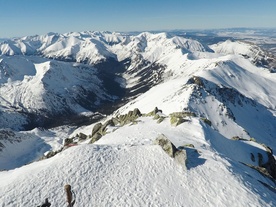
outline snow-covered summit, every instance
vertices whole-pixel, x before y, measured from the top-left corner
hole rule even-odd
[[[255,64],[262,66],[268,66],[271,61],[272,61],[269,56],[267,52],[263,51],[261,48],[256,45],[252,43],[239,41],[235,41],[227,40],[228,41],[218,43],[213,45],[210,45],[210,48],[214,50],[217,53],[224,54],[228,54],[241,55],[247,58]]]
[[[26,55],[41,54],[46,57],[71,61],[82,62],[87,62],[92,64],[110,57],[117,58],[121,60],[131,56],[135,53],[139,53],[143,52],[145,58],[153,62],[158,60],[175,49],[182,49],[184,53],[188,51],[192,52],[197,51],[205,51],[207,48],[199,43],[199,42],[181,37],[172,37],[165,33],[160,33],[154,34],[147,32],[142,33],[136,36],[132,36],[125,34],[106,32],[73,32],[62,34],[50,33],[40,36],[29,36],[10,40],[0,43],[0,54],[5,55]]]

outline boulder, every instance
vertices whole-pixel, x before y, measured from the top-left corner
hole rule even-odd
[[[94,135],[91,139],[90,144],[91,144],[99,140],[102,136],[98,131],[95,135],[94,133]]]
[[[161,146],[164,151],[178,163],[183,167],[186,169],[186,165],[187,157],[186,151],[184,148],[178,149],[175,146],[165,135],[162,134],[158,136],[154,142],[154,144],[159,145]]]
[[[78,136],[80,140],[84,140],[87,139],[88,136],[83,133],[80,132],[78,135]]]
[[[133,112],[133,116],[137,117],[141,117],[142,115],[142,114],[138,108],[135,108]]]
[[[152,111],[145,115],[150,116],[154,116],[158,113],[162,113],[162,110],[159,110],[156,106],[153,111]]]
[[[102,125],[102,123],[98,123],[94,125],[92,132],[92,137],[101,129]]]
[[[159,145],[160,145],[165,152],[171,157],[174,158],[175,152],[176,154],[177,149],[173,144],[165,135],[162,134],[157,137],[157,138],[154,142],[154,144]]]
[[[120,120],[118,118],[114,118],[113,116],[112,121],[114,125],[114,126],[119,125],[120,125]]]
[[[66,146],[73,143],[73,138],[67,138],[65,139],[64,140],[64,144],[63,142],[64,146]]]
[[[135,108],[134,111],[129,111],[128,114],[121,115],[116,117],[117,121],[118,119],[121,126],[132,123],[138,118],[142,116],[142,115],[138,108]]]
[[[99,131],[103,134],[102,135],[105,133],[107,126],[115,126],[115,124],[113,120],[114,119],[111,119],[109,120],[104,123]]]

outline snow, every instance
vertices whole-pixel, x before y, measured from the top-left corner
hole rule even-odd
[[[76,195],[76,205],[83,206],[170,206],[173,202],[173,206],[271,206],[275,202],[270,191],[259,185],[258,190],[263,192],[266,196],[256,193],[254,189],[255,183],[249,185],[246,180],[253,181],[249,175],[245,180],[241,178],[241,172],[234,172],[240,168],[246,169],[241,164],[238,168],[218,154],[204,138],[202,127],[196,119],[177,127],[170,127],[168,120],[159,124],[151,118],[142,118],[137,125],[121,127],[114,132],[106,135],[95,144],[74,146],[49,159],[33,163],[14,170],[0,172],[0,195],[2,206],[29,206],[39,205],[47,197],[54,206],[65,206],[65,194],[62,187],[67,183],[71,184]],[[193,143],[200,154],[193,149],[187,149],[188,157],[187,170],[174,161],[159,147],[151,143],[162,132],[178,146],[187,143]],[[231,153],[235,155],[237,151],[234,146]],[[251,146],[241,146],[244,150]],[[215,143],[221,147],[225,144]],[[239,151],[246,154],[247,151]],[[249,167],[246,171],[252,171]]]
[[[75,90],[80,82],[90,82],[103,99],[109,95],[103,93],[95,68],[79,63],[68,63],[35,56],[20,56],[33,49],[48,57],[65,59],[72,58],[79,62],[88,57],[90,64],[112,57],[119,61],[127,59],[129,64],[122,75],[125,79],[121,85],[130,89],[140,82],[139,70],[145,69],[147,65],[137,69],[141,61],[164,66],[162,80],[145,92],[137,96],[105,119],[102,123],[113,116],[125,114],[137,107],[143,113],[147,113],[158,107],[166,118],[159,124],[151,117],[140,117],[136,124],[108,127],[107,134],[93,144],[88,144],[89,140],[63,150],[52,158],[40,161],[35,161],[49,150],[55,151],[62,148],[64,139],[74,137],[81,132],[87,135],[91,134],[94,124],[77,128],[66,126],[45,130],[38,128],[25,132],[17,132],[18,136],[23,137],[22,141],[17,143],[4,143],[5,148],[0,153],[0,164],[1,168],[0,175],[0,203],[1,207],[18,206],[39,206],[47,197],[53,206],[66,206],[64,189],[64,184],[70,184],[76,194],[76,206],[221,206],[276,206],[275,191],[275,182],[246,165],[259,166],[258,156],[262,155],[264,163],[269,159],[264,144],[275,150],[276,118],[275,73],[270,73],[268,69],[254,65],[252,60],[262,55],[259,48],[243,42],[234,42],[228,41],[208,46],[194,40],[171,36],[165,33],[154,34],[146,32],[136,35],[132,35],[104,32],[75,32],[65,34],[48,34],[44,36],[33,36],[0,44],[0,53],[21,55],[11,57],[1,56],[0,78],[1,86],[1,110],[5,112],[2,118],[7,125],[15,118],[10,116],[7,109],[10,105],[22,104],[29,110],[52,106],[54,108],[62,107],[62,103],[52,97],[62,96],[66,98]],[[166,154],[159,146],[153,145],[153,141],[162,133],[178,147],[184,147],[187,155],[187,165],[182,166]],[[187,117],[187,121],[175,127],[170,124],[169,113],[187,111],[195,112],[196,117]],[[82,114],[92,113],[73,103],[70,108]],[[188,82],[195,77],[202,81],[203,85]],[[203,121],[205,117],[211,122],[210,126]],[[43,96],[48,97],[48,101],[42,100]],[[238,136],[243,140],[232,140]],[[195,148],[184,146],[190,144]],[[76,69],[81,70],[81,75]],[[24,121],[24,117],[18,120]]]
[[[86,97],[91,90],[95,95],[94,99],[96,99],[91,105],[102,100],[112,100],[115,98],[103,90],[102,82],[97,76],[97,70],[93,67],[87,65],[81,64],[68,63],[34,56],[1,56],[0,69],[0,91],[1,93],[0,104],[3,109],[2,126],[3,127],[16,128],[22,126],[16,119],[22,119],[21,123],[24,123],[24,113],[17,114],[16,118],[12,118],[9,114],[15,109],[22,112],[39,114],[47,112],[51,114],[59,113],[62,111],[68,110],[77,113],[91,112],[87,108],[79,103],[79,99]],[[14,126],[5,126],[6,119],[11,120],[10,123],[14,122]]]

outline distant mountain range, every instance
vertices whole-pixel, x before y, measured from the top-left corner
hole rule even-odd
[[[137,34],[129,34],[110,32],[75,32],[63,34],[52,33],[5,40],[0,43],[0,170],[7,170],[0,173],[0,202],[5,206],[17,206],[17,201],[10,199],[17,197],[25,206],[30,204],[34,206],[41,197],[51,196],[51,200],[57,205],[62,206],[62,194],[60,190],[65,182],[70,182],[77,190],[79,206],[87,206],[90,202],[100,206],[276,206],[276,163],[273,151],[276,147],[276,78],[275,57],[273,53],[273,40],[251,31],[241,34],[234,29],[217,31],[212,37],[211,32],[193,32],[185,33],[181,31],[155,33],[145,32]],[[175,146],[176,154],[185,149],[186,162],[183,169],[159,147],[153,144],[155,139],[160,135],[167,137]],[[33,161],[46,156],[53,158],[29,164]],[[22,189],[12,189],[18,182]],[[47,192],[45,191],[42,180],[48,185]],[[263,45],[269,45],[269,50]]]
[[[53,124],[55,117],[60,116],[64,118],[72,116],[76,117],[87,112],[96,112],[102,104],[119,104],[122,99],[127,99],[138,95],[167,78],[179,73],[180,69],[185,63],[185,59],[192,60],[200,59],[206,54],[215,56],[217,54],[242,55],[253,63],[268,68],[271,61],[265,52],[255,45],[239,42],[228,41],[214,45],[208,46],[197,41],[163,33],[154,34],[144,33],[134,36],[124,34],[105,32],[86,32],[76,33],[58,34],[52,33],[42,36],[33,36],[7,40],[0,44],[1,63],[0,61],[1,100],[0,104],[2,113],[1,122],[2,127],[20,128],[24,127],[31,128],[37,126],[45,126]],[[269,68],[270,72],[275,69]]]

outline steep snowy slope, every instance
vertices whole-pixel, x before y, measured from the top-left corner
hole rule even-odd
[[[20,167],[24,164],[31,163],[39,157],[43,156],[44,152],[51,149],[50,145],[44,142],[44,140],[39,137],[29,133],[23,133],[13,132],[12,130],[8,130],[0,129],[0,154],[1,152],[0,160],[0,164],[1,170],[8,170]]]
[[[125,80],[125,86],[129,91],[129,95],[134,96],[139,95],[151,88],[153,86],[163,81],[164,77],[172,75],[170,73],[164,74],[165,70],[169,71],[178,69],[185,62],[187,54],[192,54],[196,52],[212,51],[208,47],[203,45],[197,41],[188,39],[182,37],[170,36],[165,33],[152,34],[145,32],[130,38],[130,42],[113,45],[110,49],[112,51],[116,54],[119,61],[127,59],[126,69],[122,76]]]
[[[37,122],[35,126],[39,126],[39,123],[43,124],[45,120],[54,118],[58,115],[61,116],[79,114],[84,112],[88,112],[98,107],[101,102],[116,100],[116,97],[109,94],[105,90],[100,79],[97,75],[97,69],[86,65],[73,63],[66,63],[37,57],[15,56],[2,56],[0,61],[0,88],[1,92],[0,103],[2,115],[1,118],[1,127],[6,127],[18,129],[27,124],[31,125]],[[14,112],[14,116],[9,115]]]
[[[275,69],[271,67],[271,63],[275,61],[275,60],[270,57],[268,52],[263,51],[261,48],[254,44],[248,42],[244,42],[228,40],[224,42],[220,42],[217,44],[209,46],[217,53],[226,54],[232,54],[241,55],[248,59],[255,64],[260,66],[264,66],[268,67],[272,72]]]

